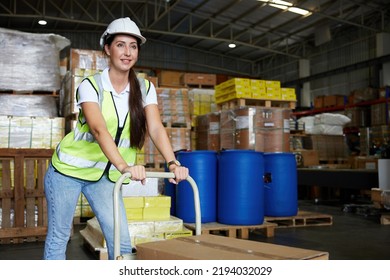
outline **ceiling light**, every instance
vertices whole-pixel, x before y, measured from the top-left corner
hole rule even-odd
[[[229,43],[228,47],[231,48],[235,48],[236,46],[236,44],[234,43]]]
[[[307,10],[296,7],[293,7],[293,4],[289,2],[280,0],[257,0],[263,2],[268,3],[268,5],[279,9],[285,10],[302,15],[307,16],[311,14],[312,13]]]
[[[288,11],[299,14],[304,15],[308,15],[312,13],[308,11],[300,8],[294,7],[288,7]]]
[[[274,4],[288,6],[293,6],[293,4],[289,2],[280,0],[259,0],[257,1],[265,2],[270,4]]]
[[[290,7],[284,6],[286,5],[273,4],[269,4],[269,6],[270,6],[284,10],[288,9]]]
[[[38,24],[41,25],[46,25],[47,23],[47,21],[43,19],[42,19],[38,21]]]

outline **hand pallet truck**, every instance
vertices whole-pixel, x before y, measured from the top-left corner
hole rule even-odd
[[[114,209],[114,260],[130,259],[134,259],[134,255],[120,255],[120,223],[119,202],[122,198],[121,193],[121,188],[124,181],[129,178],[131,179],[131,173],[123,173],[117,181],[114,188],[114,199],[113,197]],[[186,180],[190,183],[193,191],[195,211],[195,235],[201,235],[201,215],[200,206],[199,193],[198,188],[196,183],[192,177],[188,176]],[[163,179],[175,178],[174,173],[168,172],[146,172],[146,177],[149,178],[165,178]]]

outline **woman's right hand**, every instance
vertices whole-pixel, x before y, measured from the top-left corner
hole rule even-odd
[[[133,166],[128,166],[121,171],[122,174],[129,172],[131,175],[131,180],[136,181],[141,181],[141,182],[144,186],[146,182],[146,171],[144,166],[142,165],[135,165]]]

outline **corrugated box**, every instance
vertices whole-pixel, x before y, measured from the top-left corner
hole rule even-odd
[[[183,85],[181,81],[181,77],[183,73],[184,72],[163,70],[164,71],[160,71],[157,76],[158,78],[159,86],[178,87],[184,86]]]
[[[298,159],[300,155],[301,156],[301,160],[299,163],[300,167],[304,167],[315,166],[319,165],[318,151],[314,150],[305,150],[299,149],[301,150],[294,150],[294,154],[298,154]]]
[[[314,99],[314,108],[323,108],[324,106],[324,96],[316,96]]]
[[[137,245],[137,259],[144,260],[329,260],[329,253],[325,252],[298,248],[240,239],[236,239],[222,236],[212,235],[204,235],[200,236],[183,237],[169,240],[165,240]]]
[[[331,95],[327,96],[324,96],[324,107],[342,106],[346,103],[345,100],[346,97],[341,95]]]
[[[216,75],[214,74],[194,73],[183,73],[181,77],[181,84],[186,85],[195,85],[214,86],[216,83]]]
[[[220,147],[220,112],[211,113],[197,116],[197,120],[196,133],[197,134],[196,141],[196,149],[201,150],[212,150],[219,151]]]

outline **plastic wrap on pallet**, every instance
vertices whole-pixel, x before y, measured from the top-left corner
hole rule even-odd
[[[58,108],[56,99],[49,95],[28,95],[6,94],[0,94],[0,116],[6,116],[29,117],[58,117]]]
[[[30,33],[0,28],[0,46],[2,46],[2,54],[0,60],[0,90],[29,91],[56,91],[60,89],[60,66],[59,51],[70,45],[70,41],[62,36],[51,34],[42,34]]]

